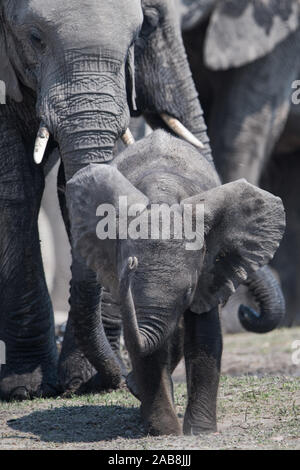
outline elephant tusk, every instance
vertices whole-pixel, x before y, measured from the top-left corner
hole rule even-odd
[[[133,145],[135,142],[135,140],[129,128],[127,128],[127,129],[123,135],[121,137],[122,140],[125,145],[128,146]]]
[[[194,136],[179,120],[163,112],[160,116],[167,126],[178,136],[182,138],[193,145],[198,148],[204,149],[204,147],[203,143]]]
[[[42,162],[44,155],[50,136],[49,132],[47,128],[47,127],[42,124],[41,124],[39,129],[35,143],[34,152],[34,160],[36,164],[40,164]]]

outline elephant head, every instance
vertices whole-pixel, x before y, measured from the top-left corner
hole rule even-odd
[[[282,41],[299,28],[299,2],[295,0],[274,1],[270,0],[265,1],[261,0],[256,1],[250,0],[224,0],[220,1],[214,0],[178,0],[181,14],[183,31],[187,31],[192,29],[202,22],[208,22],[204,52],[204,58],[206,66],[213,70],[226,70],[233,67],[240,67],[264,56],[271,52]]]
[[[162,125],[159,115],[171,115],[179,120],[206,144],[206,153],[210,159],[210,153],[205,126],[183,47],[178,20],[175,13],[175,3],[171,0],[167,2],[160,0],[125,0],[117,3],[111,0],[87,1],[84,5],[74,0],[61,1],[55,0],[50,2],[35,0],[14,1],[0,0],[0,80],[4,81],[10,99],[20,103],[29,90],[33,90],[36,101],[37,117],[41,124],[36,147],[36,159],[40,161],[50,134],[59,145],[67,179],[86,164],[104,162],[112,159],[112,152],[117,139],[125,133],[128,126],[130,114],[134,115],[146,111],[153,114]]]
[[[124,329],[128,348],[135,348],[143,355],[148,354],[162,345],[175,329],[179,317],[188,309],[199,315],[209,311],[226,301],[239,284],[246,281],[248,276],[269,262],[278,247],[284,231],[285,221],[284,210],[280,199],[242,180],[221,186],[215,171],[193,147],[160,131],[133,146],[117,157],[112,165],[91,165],[77,173],[67,185],[67,191],[69,195],[75,245],[89,266],[97,272],[101,281],[119,301],[123,312]],[[169,236],[165,236],[160,222],[153,218],[153,204],[163,203],[173,207],[173,221],[182,221],[183,231],[174,223]],[[189,237],[187,227],[193,227],[199,244],[195,250],[187,245]],[[129,231],[124,231],[122,196],[127,199]],[[105,231],[101,230],[108,224]]]

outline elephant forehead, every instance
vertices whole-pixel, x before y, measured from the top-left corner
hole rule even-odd
[[[155,196],[155,185],[159,186],[159,194],[165,192],[177,199],[195,194],[209,189],[220,184],[218,176],[214,168],[194,147],[180,139],[176,138],[162,130],[157,130],[135,144],[135,146],[130,146],[123,152],[116,156],[112,165],[117,167],[121,173],[125,175],[130,181],[135,186],[147,195],[151,201],[151,195]]]
[[[140,0],[122,0],[120,3],[113,0],[86,0],[79,2],[76,0],[52,0],[49,2],[42,2],[39,0],[28,0],[20,7],[15,11],[13,6],[10,7],[14,16],[18,23],[30,23],[34,24],[39,23],[43,31],[52,30],[67,42],[69,40],[72,47],[76,47],[76,43],[79,41],[81,46],[91,46],[95,45],[91,41],[96,41],[105,47],[109,48],[115,45],[120,49],[120,36],[125,49],[132,41],[132,36],[141,26],[143,19],[143,15]]]
[[[158,166],[157,168],[145,173],[136,183],[136,187],[147,196],[152,204],[156,204],[167,203],[171,205],[174,204],[179,204],[184,199],[190,196],[201,192],[206,189],[206,179],[205,175],[199,175],[196,170],[193,175],[186,172],[187,174],[172,172],[172,169],[166,168],[162,168]],[[208,184],[209,189],[211,187],[210,180]]]
[[[177,271],[171,270],[166,268],[165,270],[148,266],[146,271],[137,271],[136,275],[132,284],[132,289],[135,302],[137,307],[140,305],[159,306],[173,306],[176,299],[185,293],[192,284],[192,275],[189,270],[177,269]]]

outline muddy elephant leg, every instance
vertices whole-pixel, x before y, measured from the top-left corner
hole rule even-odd
[[[16,119],[5,116],[4,121],[0,115],[1,122],[0,127],[1,134],[0,151],[1,170],[0,175],[0,203],[1,207],[0,222],[1,227],[0,236],[0,339],[6,343],[6,364],[1,368],[0,383],[0,398],[5,399],[24,399],[39,396],[50,396],[56,394],[57,370],[57,354],[54,331],[54,321],[51,303],[46,285],[41,256],[37,221],[44,184],[42,169],[33,163],[31,153],[27,152],[22,139],[14,128]]]
[[[121,359],[120,351],[121,319],[120,313],[118,307],[110,297],[108,293],[104,293],[102,301],[101,300],[101,287],[96,279],[96,275],[86,268],[82,262],[73,260],[70,303],[71,307],[68,320],[61,353],[59,361],[59,379],[62,387],[66,394],[75,393],[89,393],[102,390],[104,386],[102,382],[101,377],[85,356],[75,335],[74,324],[78,315],[78,310],[82,310],[87,312],[87,314],[92,315],[94,310],[99,308],[101,301],[102,318],[103,324],[108,341],[109,341],[122,369],[123,374],[126,375],[126,369]],[[58,175],[58,195],[61,210],[67,233],[70,241],[70,226],[65,196],[65,177],[63,167],[61,164]]]
[[[188,311],[185,314],[185,344],[184,349],[187,379],[188,398],[188,402],[184,420],[184,425],[183,429],[185,434],[196,435],[205,432],[216,431],[216,406],[219,381],[222,350],[222,337],[218,309],[216,308],[211,311],[198,315]]]
[[[133,364],[133,377],[137,387],[139,398],[141,401],[141,411],[142,419],[148,432],[152,435],[181,435],[181,427],[175,411],[173,400],[173,391],[169,360],[169,347],[167,344],[165,347],[150,355],[141,358],[131,357]]]
[[[59,363],[58,372],[60,385],[66,394],[79,393],[85,393],[87,388],[86,384],[96,375],[96,371],[87,359],[81,349],[75,337],[74,326],[74,322],[72,316],[72,308],[68,318],[68,319],[61,352],[59,359]],[[63,165],[61,164],[59,168],[57,183],[59,204],[66,230],[70,242],[70,225],[66,203],[65,192],[65,177]],[[71,292],[71,299],[68,301],[74,306],[74,299]]]

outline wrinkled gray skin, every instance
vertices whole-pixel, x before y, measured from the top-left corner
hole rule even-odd
[[[179,24],[176,20],[173,1],[153,0],[97,0],[88,0],[83,3],[77,0],[21,0],[0,0],[0,80],[5,82],[7,89],[7,104],[0,106],[0,189],[1,211],[0,262],[0,336],[7,344],[7,363],[1,370],[0,397],[7,399],[51,395],[57,393],[56,380],[57,357],[53,327],[53,313],[45,282],[39,244],[37,220],[44,183],[43,167],[34,165],[32,156],[35,138],[41,120],[49,128],[51,136],[45,161],[53,148],[58,145],[63,164],[59,178],[59,190],[62,210],[67,230],[69,223],[64,194],[65,179],[71,178],[76,171],[90,163],[103,163],[111,160],[115,143],[128,126],[130,115],[144,112],[154,125],[162,125],[157,113],[166,112],[180,119],[205,145],[205,156],[211,161],[211,155],[203,119],[183,47]],[[73,327],[84,317],[94,316],[99,309],[100,287],[93,272],[85,268],[73,249],[72,278],[70,303],[71,309],[60,364],[60,379],[65,390],[80,390],[91,378],[94,371],[74,341]],[[104,385],[99,376],[97,388]]]
[[[223,181],[226,182],[245,177],[254,184],[258,184],[261,173],[284,127],[290,107],[291,99],[291,83],[297,77],[300,61],[300,31],[298,25],[298,1],[286,0],[296,11],[287,8],[279,14],[272,10],[271,4],[265,9],[257,6],[248,19],[247,13],[250,9],[238,6],[253,3],[249,1],[240,2],[236,0],[230,1],[225,0],[215,7],[211,16],[187,30],[183,18],[184,43],[186,47],[193,75],[206,115],[215,163]],[[297,29],[289,31],[283,39],[280,35],[284,27],[288,28],[289,22],[297,24]]]
[[[183,429],[187,435],[216,430],[216,400],[219,379],[222,343],[218,306],[230,296],[236,287],[255,271],[269,262],[277,248],[284,232],[285,218],[283,206],[280,199],[242,180],[222,186],[213,166],[190,145],[162,131],[156,132],[127,149],[109,165],[91,165],[77,173],[67,185],[74,240],[74,244],[91,269],[95,271],[121,311],[126,345],[133,365],[133,372],[127,383],[141,401],[141,414],[150,434],[181,434],[181,429],[174,407],[171,374],[184,353],[187,373],[188,400]],[[96,233],[101,218],[95,214],[101,204],[109,204],[116,208],[117,219],[119,219],[119,199],[122,195],[127,197],[128,205],[143,204],[136,216],[129,217],[129,222],[138,224],[146,218],[146,226],[152,204],[176,205],[174,215],[182,220],[185,205],[192,205],[194,224],[197,204],[204,204],[204,234],[200,227],[198,233],[205,241],[195,250],[186,250],[187,238],[172,237],[168,239],[138,239],[128,237],[99,239]],[[93,341],[93,332],[86,332],[87,347],[95,351],[104,341]],[[113,376],[122,374],[116,361],[110,372]],[[106,362],[112,366],[114,358],[112,351]],[[249,325],[254,319],[244,317],[244,322]],[[103,367],[104,361],[93,365]],[[268,319],[260,318],[262,323]]]
[[[224,183],[244,177],[253,184],[258,185],[276,144],[284,128],[290,109],[293,80],[298,77],[300,58],[299,2],[295,0],[274,1],[224,0],[217,2],[213,0],[178,0],[182,15],[183,36],[194,79],[205,114],[214,160],[221,179]],[[296,313],[292,304],[296,298],[287,287],[288,283],[284,281],[286,274],[281,268],[278,275],[283,282],[283,291],[286,297],[288,315]],[[296,258],[292,255],[287,262],[289,266]],[[289,278],[295,275],[295,270],[289,274]],[[292,209],[290,220],[296,211]],[[296,286],[296,277],[293,282]]]

